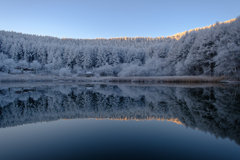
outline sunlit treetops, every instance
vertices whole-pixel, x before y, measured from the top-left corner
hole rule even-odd
[[[167,37],[172,38],[178,40],[187,33],[194,32],[192,31],[197,31],[212,28],[210,27],[214,27],[221,24],[225,24],[234,22],[236,19],[236,18],[226,21],[222,22],[217,22],[214,24],[207,26],[198,28],[192,29],[188,31],[186,31],[172,35],[173,36],[169,36]]]
[[[108,119],[110,120],[125,121],[133,120],[138,121],[146,121],[144,120],[152,121],[150,120],[165,121],[172,122],[178,124],[183,125],[185,124],[181,123],[181,121],[177,118],[163,119],[165,118],[148,117],[143,119],[137,118],[125,117],[121,117],[123,118],[94,118],[97,120],[104,120]]]
[[[227,21],[221,22],[217,22],[214,24],[208,26],[192,29],[191,30],[178,33],[175,34],[170,36],[164,37],[154,37],[156,38],[150,37],[120,37],[104,38],[100,38],[96,37],[95,39],[87,38],[77,38],[79,39],[63,37],[60,39],[67,40],[114,40],[129,41],[140,39],[146,39],[148,41],[156,40],[165,39],[165,38],[178,40],[187,33],[189,33],[193,31],[197,31],[205,29],[210,29],[208,28],[214,27],[221,24],[231,23],[235,21],[237,19],[235,18],[232,19]],[[12,31],[10,32],[26,35],[43,37],[58,38],[58,37],[43,35],[29,34],[25,34],[21,32],[16,32]]]
[[[221,24],[225,24],[234,22],[236,19],[237,18],[233,18],[233,19],[222,22],[217,22],[214,24],[208,26],[196,28],[195,29],[191,29],[191,30],[178,33],[175,34],[171,36],[163,37],[154,37],[156,38],[150,37],[138,37],[140,36],[134,37],[118,37],[104,38],[100,38],[96,37],[95,40],[131,40],[142,39],[146,39],[150,41],[151,40],[162,39],[167,38],[174,39],[178,40],[188,32],[189,33],[193,31],[197,31],[205,29],[210,29],[208,28],[214,27]],[[64,37],[61,39],[75,39],[73,38],[68,38]],[[89,40],[93,40],[94,39],[84,38],[85,39]]]

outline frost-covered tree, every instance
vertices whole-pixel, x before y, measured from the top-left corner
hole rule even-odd
[[[4,62],[7,58],[8,60],[8,56],[5,54],[2,53],[4,52],[0,52],[0,71],[4,71]]]
[[[105,47],[101,47],[98,52],[96,58],[96,67],[98,67],[103,66],[107,64],[107,57],[106,53],[107,55],[106,48]]]
[[[65,68],[61,68],[59,71],[59,75],[63,76],[67,76],[71,75],[71,69],[67,67]]]
[[[10,74],[12,71],[16,66],[16,64],[13,59],[6,59],[5,61],[4,59],[3,66],[7,72],[8,73]]]
[[[235,77],[240,78],[240,46],[237,46],[231,43],[227,45],[229,46],[228,47],[224,47],[220,48],[218,54],[215,59],[216,62],[215,73],[218,75],[232,76]]]
[[[24,69],[24,68],[28,68],[29,67],[29,63],[25,60],[20,60],[19,62],[18,60],[17,66],[20,67],[22,74]]]
[[[35,73],[37,73],[37,70],[41,68],[41,65],[38,61],[34,60],[31,64],[30,62],[30,66],[35,70]]]

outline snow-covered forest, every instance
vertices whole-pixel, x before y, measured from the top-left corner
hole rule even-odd
[[[206,132],[210,133],[217,137],[226,138],[233,140],[240,145],[240,135],[239,131],[240,123],[240,110],[239,106],[240,102],[240,92],[239,87],[215,87],[189,88],[180,87],[144,86],[139,87],[122,85],[117,86],[97,85],[91,87],[80,85],[70,85],[42,86],[42,85],[26,84],[26,87],[15,85],[17,87],[8,87],[0,86],[0,128],[8,127],[32,123],[53,121],[61,119],[89,118],[127,120],[133,119],[140,120],[152,119],[173,121],[177,123],[193,129],[197,129]]]
[[[87,71],[92,71],[95,75],[106,76],[118,76],[122,77],[133,76],[161,76],[184,75],[199,75],[240,77],[240,17],[228,21],[219,23],[218,21],[213,25],[201,28],[197,28],[192,30],[183,32],[172,36],[152,38],[148,37],[140,37],[130,38],[126,37],[105,39],[74,39],[58,38],[46,36],[42,36],[30,35],[6,31],[0,31],[0,72],[12,73],[25,72],[25,70],[32,71],[37,74],[50,74],[69,75],[73,74],[82,75]]]

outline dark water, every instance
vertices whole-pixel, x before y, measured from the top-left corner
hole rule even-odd
[[[72,85],[62,84],[56,85],[48,84],[0,84],[0,160],[23,159],[35,160],[40,159],[147,159],[240,159],[240,91],[238,86],[180,86],[138,86],[116,85]]]

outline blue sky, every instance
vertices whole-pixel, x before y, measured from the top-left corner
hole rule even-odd
[[[218,21],[220,22],[235,18],[240,15],[240,0],[155,0],[0,0],[0,30],[13,31],[31,34],[42,35],[47,35],[62,38],[62,37],[73,38],[91,38],[134,37],[138,36],[145,37],[156,37],[172,35],[183,31],[212,24]]]

